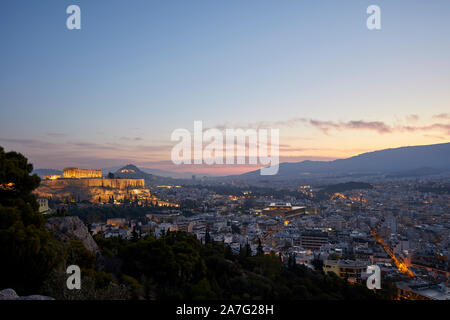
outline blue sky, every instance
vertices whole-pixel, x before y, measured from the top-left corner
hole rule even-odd
[[[352,138],[356,132],[343,125],[336,133],[326,134],[317,127],[294,125],[282,127],[282,143],[305,151],[285,154],[286,159],[331,159],[385,147],[448,142],[448,117],[450,98],[450,1],[362,1],[186,1],[52,0],[40,1],[2,0],[0,13],[2,49],[0,53],[0,145],[25,153],[38,167],[63,167],[69,164],[84,166],[113,165],[130,161],[144,165],[170,160],[170,133],[177,128],[192,128],[194,120],[202,120],[208,126],[234,125],[241,126],[259,122],[286,122],[298,118],[341,124],[351,121],[379,122],[392,127],[418,126],[417,130],[396,129],[387,135],[364,127],[360,140]],[[371,31],[366,28],[366,7],[374,3],[381,7],[382,30]],[[66,29],[66,7],[75,3],[81,7],[82,30]],[[410,115],[419,116],[414,122]]]

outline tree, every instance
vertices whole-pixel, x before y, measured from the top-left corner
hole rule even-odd
[[[261,240],[262,239],[258,238],[258,242],[257,253],[258,256],[265,254],[264,253],[262,245]]]
[[[139,236],[135,229],[135,227],[132,232],[132,241],[134,241],[134,242],[138,240],[139,238]]]
[[[249,245],[248,240],[245,247],[246,256],[248,257],[252,256],[252,252],[250,244]]]
[[[211,237],[208,229],[207,228],[205,235],[205,245],[211,243]]]
[[[295,267],[296,263],[296,254],[294,253],[290,253],[288,256],[288,268],[292,269],[293,268]]]
[[[332,254],[328,255],[327,259],[330,260],[339,260],[340,258],[340,256],[339,255],[335,253],[330,253]]]
[[[4,152],[4,148],[0,147],[0,255],[1,259],[0,268],[0,288],[13,288],[20,294],[31,294],[37,292],[45,279],[57,264],[58,249],[60,245],[44,227],[45,220],[38,210],[39,206],[32,191],[39,186],[40,178],[36,175],[29,175],[34,168],[23,155],[15,152]]]
[[[96,258],[95,254],[88,250],[86,248],[82,242],[77,240],[73,240],[69,242],[69,245],[66,252],[67,257],[66,258],[67,264],[72,265],[77,265],[83,270],[94,270]]]
[[[314,266],[315,270],[323,270],[323,261],[317,258],[314,258],[311,262],[312,265]]]

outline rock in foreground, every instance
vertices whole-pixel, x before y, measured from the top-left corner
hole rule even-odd
[[[55,300],[55,299],[51,297],[38,295],[34,295],[19,297],[15,291],[14,289],[8,288],[9,289],[0,290],[0,300]]]
[[[77,240],[81,241],[88,250],[96,254],[100,252],[99,248],[98,246],[89,232],[87,227],[84,224],[78,217],[74,216],[75,217],[58,217],[50,218],[47,223],[46,227],[49,231],[54,232],[55,236],[62,241],[66,241]]]

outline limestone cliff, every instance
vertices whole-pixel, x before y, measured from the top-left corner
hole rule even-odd
[[[82,242],[88,250],[96,254],[100,252],[99,248],[93,238],[90,234],[87,227],[84,224],[78,217],[55,217],[48,220],[46,227],[49,231],[53,232],[57,238],[63,241],[78,240]]]

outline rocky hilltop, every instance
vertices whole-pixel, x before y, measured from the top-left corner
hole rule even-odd
[[[450,143],[440,144],[402,147],[398,148],[387,149],[364,153],[356,156],[344,159],[339,159],[331,161],[308,161],[285,163],[281,163],[277,174],[272,176],[261,176],[260,170],[253,171],[236,176],[228,176],[227,179],[243,180],[247,183],[250,181],[283,181],[298,179],[304,181],[313,177],[328,177],[350,175],[357,176],[372,175],[388,175],[392,177],[398,176],[411,175],[418,176],[450,172]]]
[[[122,201],[127,198],[151,199],[150,191],[146,188],[144,179],[124,179],[90,178],[83,179],[68,179],[42,180],[38,188],[34,192],[39,198],[50,198],[63,201],[67,199],[79,200],[80,201],[86,200],[92,202],[106,202],[112,198]]]
[[[75,217],[58,217],[50,218],[46,224],[46,228],[50,231],[54,233],[56,237],[62,241],[66,241],[77,240],[81,241],[88,250],[96,254],[101,252],[100,251],[98,246],[89,232],[87,227],[84,224],[78,217],[74,216]]]

